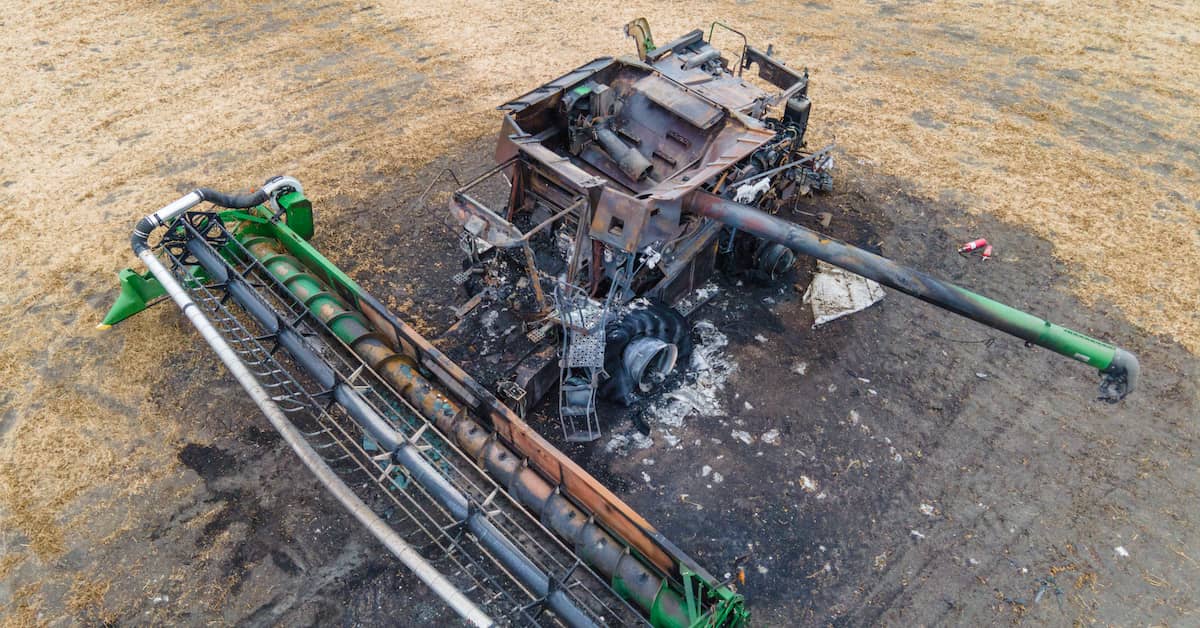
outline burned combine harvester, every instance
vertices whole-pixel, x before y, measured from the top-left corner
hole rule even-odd
[[[699,30],[656,48],[644,19],[626,27],[638,44],[638,58],[597,59],[505,105],[495,168],[454,192],[450,204],[468,260],[454,279],[470,292],[457,324],[434,346],[313,248],[313,211],[298,180],[271,178],[256,192],[236,196],[201,187],[138,221],[131,245],[148,272],[121,271],[121,294],[100,327],[108,327],[167,297],[174,301],[304,463],[356,518],[458,614],[472,624],[743,626],[750,616],[732,581],[714,577],[523,420],[524,411],[555,390],[566,438],[583,442],[599,436],[598,396],[625,402],[649,390],[683,360],[690,346],[689,295],[723,263],[743,263],[770,277],[791,267],[796,252],[815,257],[1101,369],[1103,394],[1113,401],[1133,390],[1138,362],[1124,351],[908,269],[771,215],[780,203],[830,186],[828,156],[804,149],[808,116],[807,77],[744,42],[736,61],[723,56]],[[764,91],[741,77],[751,67],[773,91]]]
[[[689,347],[686,296],[706,281],[721,261],[748,265],[768,276],[777,276],[794,264],[794,252],[816,258],[1102,369],[1102,394],[1113,401],[1124,396],[1136,377],[1136,362],[1125,352],[819,234],[772,214],[810,191],[829,190],[831,161],[827,149],[809,153],[804,142],[810,107],[807,72],[797,72],[760,49],[744,45],[734,66],[709,43],[700,29],[655,49],[644,20],[626,27],[639,43],[639,58],[597,59],[501,107],[506,113],[497,148],[497,166],[455,192],[450,210],[464,229],[465,270],[455,277],[474,294],[468,304],[481,313],[455,326],[457,357],[517,409],[531,406],[556,387],[565,439],[583,442],[599,437],[596,396],[624,403],[663,379]],[[478,338],[509,330],[502,347],[479,352]],[[742,71],[751,68],[778,92],[768,93],[742,79]],[[492,203],[482,200],[476,191],[491,192]],[[558,330],[559,342],[546,340]],[[497,177],[504,185],[487,187]]]

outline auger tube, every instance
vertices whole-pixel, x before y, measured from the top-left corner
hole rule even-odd
[[[401,433],[395,431],[379,413],[361,398],[351,385],[341,381],[300,336],[279,323],[278,316],[248,285],[229,273],[225,265],[206,244],[198,240],[190,240],[186,247],[214,281],[225,284],[232,299],[259,322],[266,331],[276,336],[281,346],[327,390],[332,390],[335,399],[381,448],[391,453],[391,461],[409,471],[411,478],[424,488],[460,523],[464,523],[476,537],[521,583],[539,596],[545,596],[549,606],[567,625],[575,627],[590,627],[595,625],[562,590],[552,589],[550,577],[509,540],[480,512],[471,508],[469,500],[440,474]]]
[[[917,271],[903,267],[895,262],[748,206],[701,191],[693,193],[689,207],[694,212],[750,234],[785,245],[798,253],[811,256],[860,275],[919,299],[1097,368],[1102,376],[1100,388],[1101,399],[1114,403],[1135,389],[1141,371],[1136,357],[1124,350]]]
[[[493,626],[493,620],[459,590],[406,542],[349,489],[323,461],[292,424],[166,267],[159,261],[146,242],[153,227],[163,224],[199,203],[203,197],[196,192],[191,192],[159,211],[140,219],[131,240],[133,250],[221,360],[226,367],[305,465],[343,506],[455,612],[473,626]]]

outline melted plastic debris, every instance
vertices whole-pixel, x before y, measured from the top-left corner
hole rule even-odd
[[[744,184],[737,188],[734,201],[738,203],[751,204],[764,192],[770,188],[772,177],[764,177],[756,182]]]

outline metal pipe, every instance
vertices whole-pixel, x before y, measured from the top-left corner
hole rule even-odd
[[[333,496],[377,539],[466,621],[475,626],[493,626],[494,621],[460,591],[408,544],[346,486],[311,447],[296,427],[292,424],[166,267],[160,262],[146,243],[147,232],[143,236],[139,230],[134,235],[134,248],[138,256],[221,360],[226,367],[301,460]],[[153,214],[139,221],[139,226],[146,226],[151,218],[162,224],[200,202],[194,191],[160,210],[161,215]]]
[[[609,128],[601,126],[595,129],[595,137],[614,161],[625,174],[635,181],[640,181],[647,176],[652,167],[652,163],[635,148],[629,146],[622,140]]]
[[[240,195],[223,193],[209,188],[198,188],[139,220],[136,224],[131,237],[131,246],[134,252],[140,256],[142,250],[148,248],[147,239],[154,229],[167,223],[198,204],[206,201],[222,207],[236,209],[250,208],[274,199],[277,193],[290,189],[302,193],[302,186],[298,180],[289,176],[276,176],[267,180],[258,191]]]
[[[815,257],[937,306],[1097,368],[1102,375],[1101,398],[1110,402],[1119,401],[1135,388],[1140,371],[1137,359],[1129,352],[917,271],[902,266],[891,260],[826,236],[797,224],[776,217],[751,207],[699,191],[693,194],[690,209],[699,214],[759,237],[782,244],[799,253]]]

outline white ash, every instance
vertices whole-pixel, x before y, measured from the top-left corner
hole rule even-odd
[[[610,453],[617,452],[622,455],[627,454],[631,448],[644,449],[651,447],[654,443],[653,439],[635,430],[630,433],[622,433],[618,432],[614,433],[609,441],[604,448],[605,453]]]
[[[494,337],[499,333],[495,326],[499,316],[499,311],[494,309],[490,309],[481,316],[480,321],[489,336]]]
[[[726,416],[726,411],[720,402],[719,395],[728,379],[738,368],[737,363],[725,356],[723,350],[728,344],[728,339],[711,321],[703,320],[695,324],[694,329],[700,338],[693,350],[689,377],[687,381],[674,390],[666,392],[648,408],[648,415],[660,424],[672,427],[681,427],[685,418],[694,414],[705,416]]]

